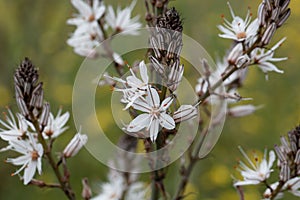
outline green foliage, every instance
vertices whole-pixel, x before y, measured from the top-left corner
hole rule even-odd
[[[274,43],[284,36],[288,38],[284,45],[276,52],[279,57],[289,56],[290,60],[279,63],[278,67],[286,72],[282,75],[274,73],[269,74],[270,81],[266,81],[263,74],[256,68],[251,69],[246,81],[245,86],[240,92],[242,96],[254,98],[253,104],[259,105],[263,104],[264,108],[250,116],[243,118],[227,120],[221,138],[209,158],[199,163],[194,173],[192,182],[187,189],[194,195],[199,192],[199,197],[189,199],[202,199],[206,200],[219,199],[238,199],[232,184],[231,174],[234,173],[234,166],[237,158],[241,157],[236,146],[241,145],[246,149],[257,149],[262,150],[266,147],[272,148],[275,143],[279,143],[279,137],[299,123],[300,117],[300,96],[299,89],[300,59],[299,55],[300,47],[300,9],[298,1],[291,1],[292,15],[287,24],[278,31]],[[16,1],[2,0],[0,6],[0,110],[5,112],[5,106],[9,106],[16,110],[13,87],[13,73],[20,60],[27,56],[31,58],[40,71],[41,77],[45,84],[45,97],[51,104],[54,114],[61,104],[65,110],[71,110],[71,97],[74,78],[83,58],[74,54],[71,47],[67,47],[66,40],[74,27],[67,26],[66,21],[71,15],[73,9],[69,1],[53,0],[51,2],[43,0],[20,0]],[[215,0],[206,1],[192,0],[186,1],[178,0],[170,2],[172,6],[176,6],[184,20],[184,33],[195,39],[207,49],[210,54],[221,58],[230,45],[229,41],[219,38],[216,26],[222,22],[221,13],[230,19],[230,14],[225,1]],[[0,167],[1,180],[0,185],[0,199],[60,199],[64,196],[60,190],[41,189],[31,186],[24,187],[17,177],[10,177],[10,173],[16,170],[12,165],[2,163]],[[84,150],[76,157],[70,159],[70,170],[73,171],[71,179],[78,196],[81,192],[81,177],[88,177],[95,192],[99,189],[99,182],[104,181],[108,170]],[[252,9],[253,15],[256,16],[256,9],[260,1],[248,1],[230,0],[231,4],[238,16],[245,17],[249,5]],[[69,129],[54,146],[57,151],[62,150],[75,132],[73,121],[69,120]],[[260,199],[257,189],[246,189],[246,199]],[[171,169],[172,174],[167,177],[166,185],[174,186],[176,169]],[[43,178],[50,181],[56,179],[49,175],[50,169],[43,165]],[[139,1],[135,12],[141,11],[140,16],[143,21],[144,11],[143,1]],[[99,95],[98,101],[104,101],[109,95],[108,88],[104,88],[105,95]],[[105,120],[105,127],[109,130],[113,130],[113,122]],[[0,159],[4,160],[8,155],[1,153]],[[112,2],[110,1],[106,1],[106,5]],[[117,1],[113,1],[115,6]]]

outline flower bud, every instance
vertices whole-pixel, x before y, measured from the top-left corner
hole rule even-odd
[[[229,115],[235,117],[241,117],[249,115],[253,113],[258,109],[260,108],[252,105],[239,105],[241,106],[236,106],[232,108],[229,109],[228,114]]]
[[[280,176],[280,180],[285,182],[289,180],[290,176],[290,169],[287,162],[285,162],[281,164]]]
[[[235,65],[238,58],[242,55],[243,49],[242,44],[240,43],[238,43],[231,51],[229,54],[227,60],[228,58],[228,63],[234,65]]]
[[[274,21],[272,24],[268,26],[268,27],[264,33],[262,37],[262,41],[264,45],[268,45],[270,42],[270,41],[272,38],[277,28],[277,26]]]
[[[65,148],[63,152],[64,157],[67,158],[75,156],[79,151],[86,143],[88,139],[87,135],[83,134],[77,133],[72,139],[69,143]]]
[[[88,183],[88,179],[87,178],[83,178],[82,181],[82,183],[83,187],[82,192],[81,194],[83,199],[88,200],[92,197],[92,192],[90,187]]]
[[[175,122],[176,123],[177,123],[188,120],[192,119],[196,117],[197,117],[198,113],[198,111],[196,107],[191,105],[181,105],[178,110],[174,112],[173,118]]]

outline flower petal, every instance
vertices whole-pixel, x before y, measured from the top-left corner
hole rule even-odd
[[[131,121],[127,128],[127,131],[131,132],[135,132],[139,131],[144,128],[150,124],[150,121],[151,115],[147,114],[143,114],[139,115],[134,119]]]
[[[175,128],[175,122],[173,118],[169,115],[165,113],[161,113],[159,118],[160,122],[160,125],[165,128],[169,130],[171,130]]]

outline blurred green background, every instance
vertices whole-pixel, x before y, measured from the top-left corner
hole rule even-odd
[[[263,75],[257,68],[251,69],[246,81],[245,86],[239,93],[243,96],[252,97],[255,105],[264,105],[263,109],[248,117],[227,120],[223,132],[217,145],[209,157],[198,164],[192,177],[192,182],[188,187],[188,191],[194,193],[188,199],[220,200],[239,199],[232,185],[231,175],[236,173],[234,169],[237,159],[241,157],[237,149],[237,145],[241,145],[249,152],[255,150],[260,153],[265,147],[272,148],[274,144],[279,143],[279,136],[283,135],[299,123],[300,115],[300,81],[299,77],[300,73],[300,36],[300,2],[293,0],[291,4],[292,14],[289,20],[277,33],[273,41],[276,42],[284,36],[289,38],[275,54],[279,57],[289,57],[288,61],[281,62],[276,65],[286,73],[282,74],[270,73],[268,82]],[[41,79],[44,83],[45,97],[51,104],[52,112],[56,113],[59,106],[63,106],[64,111],[71,110],[71,100],[73,82],[83,58],[74,54],[72,48],[66,45],[66,40],[74,28],[66,24],[66,20],[71,17],[74,10],[69,1],[55,0],[50,1],[40,0],[0,0],[0,110],[4,113],[6,105],[16,111],[16,105],[14,101],[13,80],[12,76],[16,67],[25,56],[29,57],[40,70]],[[231,19],[226,0],[212,0],[208,1],[200,0],[177,0],[170,3],[180,11],[184,21],[184,33],[197,40],[214,57],[222,57],[231,42],[216,36],[219,32],[216,26],[222,22],[221,15]],[[60,190],[41,189],[31,186],[23,186],[17,176],[12,177],[9,175],[17,169],[11,165],[3,163],[0,166],[0,199],[64,199],[64,194]],[[81,192],[81,177],[88,177],[93,189],[97,190],[101,181],[105,181],[108,169],[92,157],[87,151],[83,150],[79,155],[69,160],[70,168],[72,172],[71,180],[78,196]],[[230,0],[231,4],[236,14],[244,18],[249,6],[255,17],[259,0]],[[61,151],[75,132],[73,121],[68,122],[69,129],[55,144],[55,151]],[[246,200],[260,199],[260,187],[246,187]],[[41,178],[49,181],[56,180],[50,175],[51,170],[43,164],[43,174]],[[141,20],[143,20],[144,12],[143,0],[139,0],[134,13],[140,12]],[[170,170],[166,184],[171,188],[174,186],[173,174],[178,173],[174,170]],[[116,130],[112,121],[104,120],[102,125],[109,129]],[[106,4],[121,5],[128,5],[130,1],[107,1]],[[99,100],[109,97],[110,93],[108,88],[100,95]],[[14,154],[0,153],[0,161]],[[287,195],[284,199],[297,199]],[[1,148],[6,143],[0,142]]]

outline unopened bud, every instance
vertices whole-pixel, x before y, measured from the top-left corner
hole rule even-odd
[[[286,158],[282,149],[277,145],[275,145],[274,149],[280,161],[280,163],[285,162],[286,162]]]
[[[42,126],[46,126],[48,122],[50,111],[50,105],[49,103],[45,103],[43,107],[43,110],[40,118],[40,122]]]
[[[231,51],[229,54],[227,60],[228,58],[228,63],[232,65],[235,65],[238,58],[242,55],[243,51],[243,48],[241,43],[238,43]]]
[[[246,54],[241,56],[237,59],[236,64],[236,66],[239,68],[243,68],[247,66],[250,62],[251,61],[250,57]]]
[[[290,177],[290,169],[287,162],[285,162],[281,164],[280,176],[280,180],[284,182],[288,181]]]
[[[151,56],[149,58],[151,62],[153,67],[159,74],[164,75],[165,71],[164,67],[155,57]]]
[[[289,144],[288,143],[285,137],[281,136],[280,139],[283,149],[284,147],[285,153],[289,154],[291,151],[292,153],[292,151]]]
[[[272,38],[277,28],[277,26],[274,21],[272,24],[268,26],[268,27],[264,33],[262,37],[262,41],[264,45],[268,45],[270,42],[270,41]]]
[[[286,0],[282,3],[281,8],[281,12],[285,11],[288,6],[289,6],[290,2],[290,0]]]
[[[288,9],[280,16],[279,17],[278,24],[277,22],[277,27],[281,27],[286,21],[289,17],[291,13],[290,7],[289,9]]]
[[[239,105],[241,106],[236,106],[229,109],[228,114],[229,115],[233,117],[243,117],[249,115],[253,113],[258,109],[260,108],[260,106],[256,107],[258,106],[248,105]]]
[[[168,87],[171,91],[175,91],[180,83],[183,75],[184,69],[183,65],[179,65],[179,60],[176,60],[171,67],[171,69],[170,73],[168,77]]]
[[[87,178],[83,178],[82,181],[82,183],[83,187],[82,192],[81,194],[83,199],[88,200],[92,197],[92,192],[90,187],[88,183],[88,179]]]
[[[258,12],[258,19],[259,25],[264,26],[265,26],[266,22],[265,20],[266,16],[266,7],[264,2],[263,2],[259,5]]]
[[[178,110],[174,112],[173,118],[175,122],[176,123],[177,123],[188,120],[192,119],[198,116],[198,110],[195,106],[189,105],[181,105]]]
[[[300,149],[299,149],[296,154],[294,161],[298,166],[300,163]]]
[[[79,151],[86,143],[88,139],[87,135],[83,134],[77,133],[72,139],[69,143],[65,148],[63,152],[64,157],[67,158],[75,156]]]

